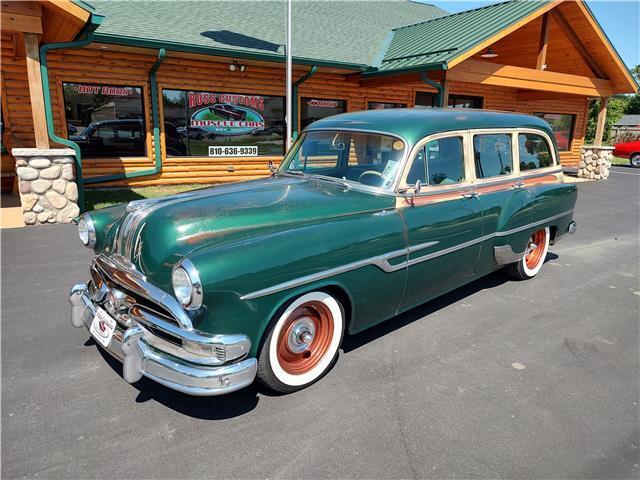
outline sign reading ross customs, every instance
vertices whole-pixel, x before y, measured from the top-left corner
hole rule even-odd
[[[264,111],[264,98],[259,96],[189,92],[188,100],[190,108],[207,105],[197,110],[191,115],[190,127],[202,130],[208,134],[219,135],[229,137],[250,134],[265,128],[264,118],[258,111]],[[208,156],[218,157],[239,156],[258,156],[258,146],[235,146],[208,146]]]

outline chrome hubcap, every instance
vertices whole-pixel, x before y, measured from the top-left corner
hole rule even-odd
[[[295,321],[290,330],[287,340],[287,348],[293,353],[303,353],[308,349],[314,338],[316,329],[315,324],[309,317],[301,317]]]
[[[537,248],[537,244],[533,243],[535,242],[530,242],[526,250],[526,254],[528,254]]]

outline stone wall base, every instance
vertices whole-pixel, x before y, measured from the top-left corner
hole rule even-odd
[[[71,149],[54,149],[14,148],[12,153],[16,160],[16,170],[19,180],[19,190],[22,207],[24,223],[28,225],[59,223],[69,223],[80,214],[78,203],[78,192],[74,174],[75,152]]]
[[[611,165],[611,161],[613,158],[613,151],[614,147],[604,146],[581,146],[581,155],[577,177],[590,180],[600,180],[608,178]]]

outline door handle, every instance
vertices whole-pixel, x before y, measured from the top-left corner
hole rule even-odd
[[[475,191],[468,191],[470,192],[465,192],[461,193],[462,197],[469,199],[473,198],[478,196],[478,193]]]
[[[525,183],[521,181],[515,182],[517,183],[512,184],[512,188],[515,189],[519,189],[524,187],[525,185]]]

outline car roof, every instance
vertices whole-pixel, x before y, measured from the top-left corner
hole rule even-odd
[[[470,129],[507,128],[531,128],[541,130],[553,138],[553,133],[548,123],[539,117],[515,113],[473,109],[437,108],[392,108],[394,109],[371,110],[340,114],[324,118],[314,122],[305,129],[309,131],[327,129],[366,130],[398,136],[413,144],[429,135],[443,132]]]

